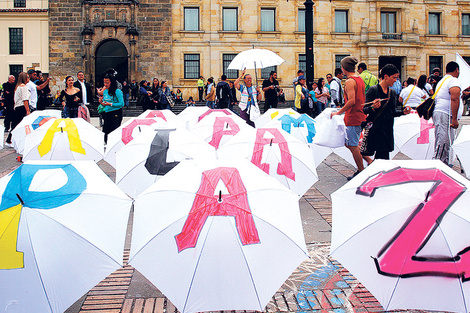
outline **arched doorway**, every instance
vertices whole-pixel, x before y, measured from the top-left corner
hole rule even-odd
[[[110,68],[115,69],[117,73],[116,77],[119,82],[121,82],[124,80],[128,80],[128,53],[126,47],[120,41],[111,39],[103,42],[97,47],[95,55],[95,86],[100,87],[103,85],[103,73]]]

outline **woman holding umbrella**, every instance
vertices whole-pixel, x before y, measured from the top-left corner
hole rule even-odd
[[[103,80],[104,84],[103,95],[99,99],[100,104],[104,106],[103,121],[104,119],[103,127],[103,131],[105,134],[105,144],[107,141],[108,134],[120,126],[122,119],[122,108],[124,104],[123,94],[121,90],[117,88],[117,82],[114,75],[106,75]]]
[[[243,70],[240,77],[234,82],[235,87],[241,92],[241,96],[239,104],[240,112],[240,117],[246,121],[246,123],[254,127],[255,127],[254,122],[250,120],[250,116],[249,113],[252,106],[258,106],[257,102],[258,103],[261,99],[261,95],[259,87],[252,86],[252,78],[250,74],[245,74],[245,70]],[[245,85],[241,85],[239,81],[243,78]]]

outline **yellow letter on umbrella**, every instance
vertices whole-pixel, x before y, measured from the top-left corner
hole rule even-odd
[[[51,149],[55,133],[59,131],[64,132],[62,131],[67,131],[71,151],[82,154],[86,155],[86,151],[82,146],[77,127],[74,122],[70,119],[57,119],[51,126],[47,131],[42,141],[38,147],[38,151],[41,157],[47,154]],[[58,127],[63,122],[65,123],[65,127]]]
[[[22,205],[20,204],[0,212],[0,269],[7,269],[24,268],[23,253],[17,251],[17,243],[18,231]]]

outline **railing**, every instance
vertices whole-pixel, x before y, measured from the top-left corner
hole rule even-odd
[[[382,33],[382,39],[387,40],[402,40],[402,34],[400,33]]]

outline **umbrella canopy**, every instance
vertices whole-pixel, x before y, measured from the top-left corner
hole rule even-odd
[[[19,124],[15,128],[12,132],[12,143],[15,149],[19,154],[23,154],[25,141],[26,136],[47,122],[52,119],[61,119],[61,111],[57,110],[38,110],[33,112],[29,115],[25,116]]]
[[[36,162],[27,162],[10,174],[0,179],[0,307],[6,312],[63,312],[84,294],[108,275],[122,266],[123,252],[128,219],[132,202],[92,161],[85,161],[69,163]]]
[[[158,118],[132,118],[130,119],[108,135],[108,139],[106,148],[106,152],[103,159],[115,168],[116,168],[116,152],[124,146],[140,135],[145,128],[155,128],[156,125],[160,126],[168,124],[164,119]]]
[[[459,53],[456,53],[456,61],[459,65],[459,81],[461,84],[461,90],[463,90],[469,87],[470,87],[470,68],[469,64],[465,61]]]
[[[453,151],[455,152],[459,159],[463,168],[464,168],[467,178],[470,178],[470,125],[463,125],[458,136],[455,140],[452,146]]]
[[[290,108],[284,109],[270,108],[254,122],[257,128],[264,127],[269,123],[274,120],[277,120],[281,118],[285,115],[290,115],[295,118],[297,118],[301,115],[299,113]]]
[[[272,51],[264,49],[251,49],[242,52],[237,55],[231,62],[228,67],[228,69],[240,70],[249,69],[256,69],[265,68],[271,66],[277,66],[281,64],[286,61]]]
[[[218,150],[218,157],[222,159],[236,158],[247,159],[267,173],[275,178],[291,190],[301,196],[318,180],[313,157],[309,148],[306,144],[283,130],[275,128],[257,128],[254,132],[252,128],[247,128],[236,135]]]
[[[331,254],[361,282],[377,299],[383,306],[386,311],[397,309],[419,309],[464,312],[469,312],[470,290],[468,280],[470,217],[468,206],[470,198],[467,191],[470,186],[468,181],[440,161],[392,161],[376,160],[362,172],[332,195],[333,215],[333,230],[331,248]]]
[[[120,188],[130,196],[135,197],[154,183],[184,159],[200,158],[209,159],[215,159],[215,149],[193,134],[184,128],[160,129],[145,129],[140,136],[119,150],[116,155],[116,182]]]
[[[435,140],[434,127],[432,119],[428,121],[414,113],[395,118],[394,125],[394,135],[395,149],[391,156],[392,158],[398,151],[415,160],[428,160],[432,159],[434,152],[434,144]]]
[[[177,115],[177,118],[181,120],[185,123],[187,129],[188,129],[192,126],[197,123],[198,119],[198,117],[205,113],[205,112],[209,110],[210,109],[206,106],[188,106],[181,112]]]
[[[103,158],[104,154],[104,134],[92,125],[81,118],[56,119],[50,120],[30,134],[26,139],[23,160],[93,160],[97,162]]]
[[[245,160],[188,160],[182,162],[169,173],[136,198],[130,264],[142,273],[170,299],[182,313],[205,311],[236,310],[252,310],[263,311],[272,296],[301,262],[306,258],[306,246],[301,224],[297,195],[292,192]]]
[[[254,129],[245,123],[247,122],[234,114],[229,110],[223,109],[225,110],[208,110],[197,118],[197,123],[190,127],[190,131],[215,148],[218,149],[241,130],[249,128],[250,130]]]

